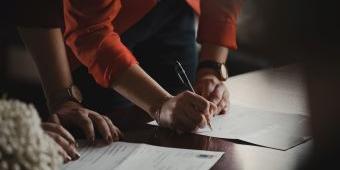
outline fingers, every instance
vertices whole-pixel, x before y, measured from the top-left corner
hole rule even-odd
[[[226,104],[221,104],[221,106],[220,106],[222,109],[220,113],[221,114],[225,114],[229,111],[230,107],[230,100],[227,99],[223,101],[228,101],[224,103]],[[224,105],[224,109],[223,107]]]
[[[197,115],[196,113],[195,117],[198,119],[194,120],[190,117],[186,116],[183,115],[182,117],[178,118],[178,119],[174,124],[175,129],[177,129],[183,132],[189,132],[196,131],[197,129],[206,127],[207,123],[206,117],[203,115]]]
[[[204,114],[209,114],[209,101],[208,101],[203,97],[201,96],[188,91],[184,92],[183,95],[185,95],[186,99],[193,105],[196,110],[196,111],[200,112]]]
[[[207,122],[205,117],[207,117],[205,115],[201,114],[197,114],[197,110],[194,107],[186,105],[186,107],[182,107],[181,109],[176,112],[178,113],[174,118],[174,128],[184,132],[189,132],[199,129],[197,128],[202,128],[206,126]]]
[[[79,159],[80,155],[76,150],[74,145],[70,144],[67,140],[60,135],[54,132],[50,131],[46,131],[47,134],[54,139],[55,142],[59,144],[59,145],[72,159],[73,160]]]
[[[110,129],[109,125],[108,125],[106,120],[99,114],[94,112],[92,112],[89,114],[89,118],[94,121],[94,122],[100,133],[106,141],[108,143],[112,143],[113,141],[113,140]]]
[[[215,104],[211,102],[210,101],[209,109],[210,115],[214,116],[215,115],[218,113],[218,106]]]
[[[73,136],[65,129],[60,125],[55,123],[42,123],[42,128],[47,131],[50,131],[56,133],[60,135],[65,139],[71,144],[76,144],[76,142]]]
[[[218,105],[218,110],[222,111],[226,106],[226,101],[225,100],[221,100]]]
[[[193,112],[195,111],[192,111],[190,115],[188,113],[190,112],[186,111],[181,112],[186,114],[182,114],[177,117],[176,118],[173,125],[174,125],[175,129],[185,132],[190,132],[195,130],[199,128],[199,123],[197,123],[201,121],[197,121],[197,117],[201,117],[201,115],[198,115]],[[192,118],[194,118],[195,116],[196,120]]]
[[[67,102],[59,109],[57,113],[63,125],[68,126],[75,126],[82,129],[87,139],[93,143],[94,143],[95,139],[95,127],[99,132],[104,139],[109,143],[113,142],[113,140],[118,140],[121,133],[117,127],[112,124],[111,120],[107,119],[109,118],[104,117],[98,113],[91,110],[85,108],[78,103],[71,102]],[[64,134],[66,134],[65,138],[69,139],[70,136],[66,133]]]
[[[188,119],[189,119],[191,124],[190,125],[194,127],[192,129],[202,128],[206,126],[206,122],[207,124],[205,117],[207,116],[200,114],[202,115],[197,114],[197,111],[193,108],[186,108],[184,111],[185,114],[181,114],[184,116]]]
[[[228,91],[224,92],[223,98],[221,99],[217,106],[219,108],[217,108],[220,114],[225,114],[226,112],[229,108],[229,104],[230,104],[228,92],[226,92]]]
[[[222,99],[223,97],[223,95],[226,89],[225,85],[222,83],[221,83],[217,85],[210,95],[208,99],[208,100],[217,105]]]
[[[205,98],[208,98],[210,94],[215,88],[216,84],[213,80],[207,79],[203,80],[205,81],[201,80],[202,81],[198,83],[197,91],[198,93],[199,94]]]
[[[216,104],[217,106],[217,110],[216,108],[215,114],[224,114],[229,102],[229,93],[226,87],[223,83],[219,83],[221,84],[218,84],[212,93],[210,94],[209,101]]]
[[[188,101],[184,103],[192,103],[191,104],[186,104],[184,107],[187,114],[191,116],[188,117],[193,120],[191,121],[194,121],[194,126],[197,126],[202,128],[206,126],[207,121],[210,122],[210,119],[216,111],[217,110],[217,106],[213,103],[210,102],[201,96],[198,95],[190,92],[184,92],[184,94],[187,100]],[[202,115],[205,118],[203,119],[202,119]],[[206,121],[202,121],[202,120],[204,120]]]
[[[72,160],[72,159],[60,145],[58,145],[57,148],[58,153],[63,157],[64,163],[66,163]]]
[[[80,114],[80,117],[76,119],[79,119],[74,121],[75,122],[79,125],[78,126],[82,128],[84,132],[87,139],[88,140],[92,142],[93,143],[94,143],[95,137],[94,127],[92,121],[88,116],[87,114]]]
[[[184,117],[180,118],[178,120],[174,121],[173,125],[175,129],[180,131],[183,132],[191,132],[194,128],[194,126],[189,122],[191,122],[190,119],[185,118],[187,117]]]
[[[103,117],[107,123],[110,129],[110,130],[112,137],[113,141],[118,141],[123,135],[121,131],[120,132],[119,128],[117,128],[107,116],[103,116]]]

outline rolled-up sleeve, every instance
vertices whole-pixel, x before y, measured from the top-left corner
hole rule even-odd
[[[198,42],[203,43],[209,43],[224,46],[230,49],[234,50],[237,48],[236,37],[237,18],[240,12],[241,5],[243,0],[201,0],[200,4],[201,12],[199,20],[198,37]]]
[[[64,0],[64,6],[65,28],[64,34],[66,43],[81,63],[87,67],[91,75],[93,76],[97,83],[104,87],[108,87],[114,78],[119,74],[127,69],[132,65],[138,63],[133,55],[121,41],[119,35],[114,30],[112,23],[121,8],[121,0]]]

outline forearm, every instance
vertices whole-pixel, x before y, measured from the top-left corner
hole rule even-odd
[[[68,62],[64,42],[62,36],[61,30],[58,28],[44,29],[46,28],[18,28],[19,31],[22,38],[31,54],[32,55],[38,69],[44,91],[47,99],[51,98],[53,94],[68,87],[72,84],[72,79]]]
[[[215,45],[213,44],[203,43],[202,46],[199,56],[199,62],[201,62],[207,60],[215,61],[219,63],[226,63],[227,57],[229,51],[228,48],[221,46]],[[205,76],[206,75],[215,75],[215,71],[211,69],[207,68],[202,68],[198,70],[197,71],[197,77],[198,79]]]
[[[125,97],[138,106],[150,114],[150,116],[154,117],[154,113],[153,108],[166,100],[172,96],[165,90],[146,73],[143,70],[140,66],[136,64],[131,66],[128,70],[124,72],[120,75],[116,77],[114,81],[112,82],[111,87]]]
[[[227,56],[229,51],[227,47],[217,45],[206,43],[202,43],[201,52],[200,50],[199,59],[200,61],[207,60],[212,60],[221,63],[225,63],[227,59]]]

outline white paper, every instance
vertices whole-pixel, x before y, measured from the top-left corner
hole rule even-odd
[[[65,164],[62,168],[64,170],[132,170],[140,170],[207,170],[213,166],[222,156],[223,152],[204,151],[196,150],[182,149],[161,147],[144,144],[136,144],[124,142],[116,142],[108,146],[95,147],[86,146],[79,149],[81,156],[79,160]]]
[[[220,115],[213,118],[211,122],[212,128],[212,132],[208,127],[201,129],[194,133],[207,136],[229,139],[238,139],[247,142],[263,146],[281,150],[286,150],[310,139],[310,135],[306,127],[308,122],[308,117],[301,115],[272,112],[251,108],[235,105],[231,105],[230,111],[225,115]],[[155,121],[149,124],[155,125]]]

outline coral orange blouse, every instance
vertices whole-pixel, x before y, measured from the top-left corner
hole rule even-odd
[[[64,33],[66,43],[80,62],[88,68],[89,72],[95,79],[97,83],[104,87],[108,87],[113,79],[119,74],[137,62],[134,56],[120,40],[119,35],[135,24],[157,4],[157,0],[63,0],[64,10],[65,28]],[[240,11],[240,0],[186,0],[187,2],[199,16],[198,42],[205,42],[220,45],[232,49],[236,49],[236,19]]]

